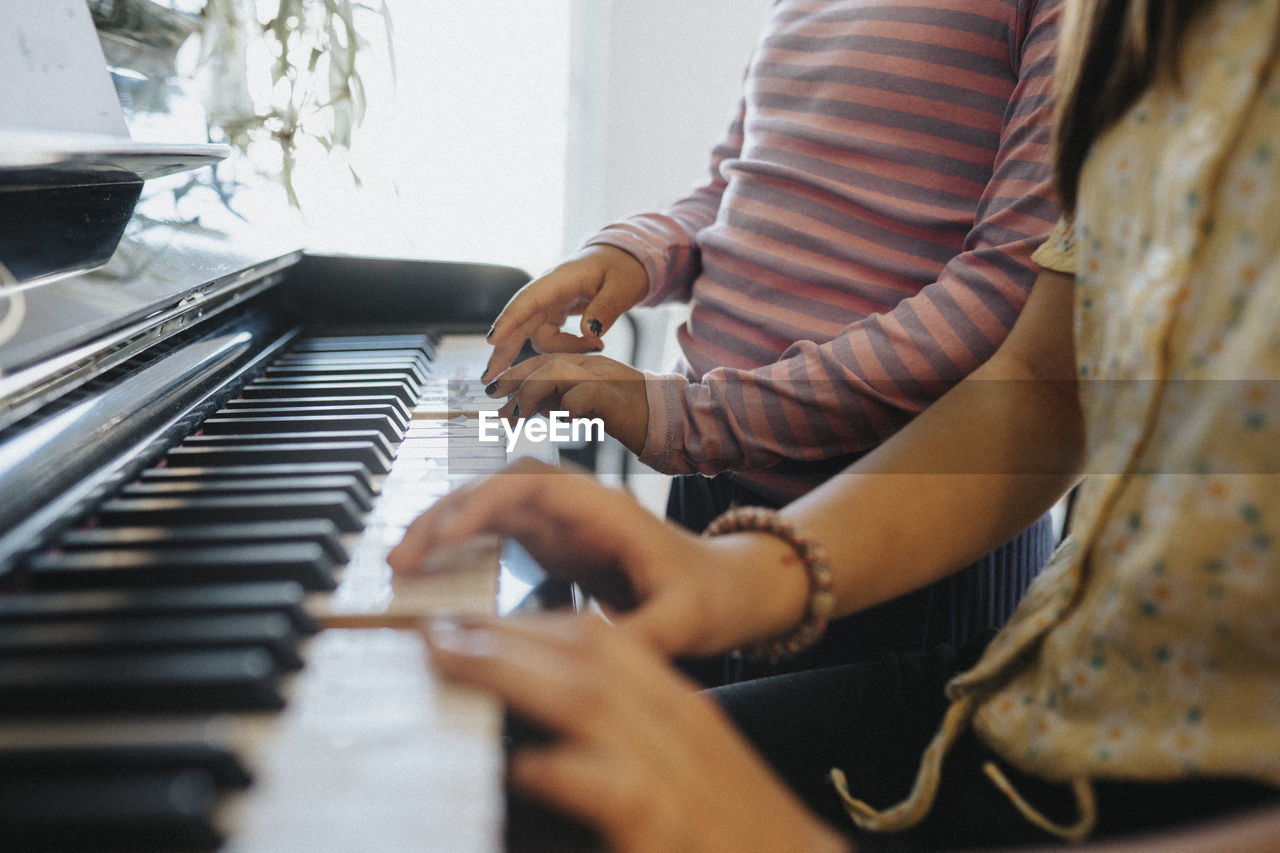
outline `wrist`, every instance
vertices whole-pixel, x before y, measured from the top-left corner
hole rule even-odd
[[[621,247],[606,243],[589,244],[583,251],[584,255],[593,257],[604,267],[605,273],[604,278],[608,279],[611,286],[621,297],[618,306],[623,312],[642,302],[649,292],[649,273],[644,263],[635,255]]]
[[[720,558],[736,568],[728,574],[734,587],[720,598],[730,611],[726,623],[737,626],[731,645],[745,646],[747,653],[775,660],[793,655],[817,640],[825,629],[833,603],[830,593],[830,575],[821,548],[767,509],[739,508],[721,516],[708,529],[709,543],[720,551]]]

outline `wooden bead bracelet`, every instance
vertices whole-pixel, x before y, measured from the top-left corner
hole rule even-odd
[[[705,535],[714,536],[738,532],[762,532],[783,540],[792,548],[802,562],[809,581],[809,592],[803,618],[793,630],[776,638],[756,642],[743,649],[747,654],[774,662],[793,656],[815,644],[824,633],[835,607],[835,599],[832,589],[832,575],[824,548],[814,540],[803,534],[774,510],[761,507],[742,506],[733,508],[718,517],[706,528]]]

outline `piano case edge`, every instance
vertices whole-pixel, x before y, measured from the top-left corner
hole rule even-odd
[[[388,318],[396,318],[396,322],[440,332],[469,333],[486,331],[508,300],[530,279],[529,274],[518,268],[497,264],[375,257],[340,254],[305,253],[278,291],[299,315],[313,322],[338,323],[349,326],[376,325],[386,328]]]

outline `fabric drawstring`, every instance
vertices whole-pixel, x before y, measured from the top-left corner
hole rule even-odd
[[[932,808],[941,779],[942,762],[960,734],[972,719],[977,702],[976,697],[971,695],[953,703],[948,709],[939,730],[923,754],[921,765],[911,792],[899,803],[884,810],[876,810],[864,801],[854,798],[849,791],[846,774],[838,768],[831,768],[830,776],[851,819],[862,829],[877,832],[892,832],[905,830],[919,824]],[[995,764],[987,762],[982,769],[997,788],[1030,823],[1055,836],[1070,842],[1080,842],[1086,839],[1097,824],[1097,804],[1093,787],[1087,779],[1074,780],[1072,787],[1080,813],[1079,819],[1072,825],[1065,826],[1054,823],[1033,807],[1022,797]]]
[[[919,823],[932,807],[940,781],[942,761],[960,733],[972,717],[976,702],[972,696],[952,703],[948,709],[938,732],[926,749],[912,790],[902,802],[880,812],[863,801],[856,799],[850,794],[845,774],[838,768],[831,768],[830,776],[843,801],[845,809],[856,824],[867,831],[892,832],[907,829]]]
[[[1088,779],[1078,779],[1072,782],[1072,790],[1075,796],[1080,815],[1076,823],[1066,826],[1054,823],[1028,803],[1018,792],[994,763],[988,761],[983,767],[984,773],[1030,823],[1064,840],[1075,843],[1083,842],[1095,828],[1097,820],[1097,804],[1093,788]]]

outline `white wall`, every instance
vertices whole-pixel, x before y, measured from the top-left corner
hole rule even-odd
[[[371,56],[362,71],[370,97],[369,111],[348,159],[364,183],[357,191],[339,156],[323,154],[300,161],[298,182],[315,249],[511,263],[535,273],[578,248],[586,237],[616,217],[669,204],[705,177],[708,153],[731,119],[744,68],[773,0],[491,0],[483,4],[459,0],[389,0],[395,35],[396,82],[392,85],[385,57]],[[370,31],[369,41],[377,46],[381,33]]]
[[[573,250],[599,226],[629,213],[653,209],[678,198],[704,177],[710,149],[727,127],[736,104],[743,71],[773,0],[573,0],[571,35],[572,73],[565,211],[565,250]]]
[[[743,72],[774,0],[570,0],[570,82],[567,127],[564,214],[564,254],[570,254],[603,225],[630,214],[662,208],[706,178],[710,152],[732,120],[740,92]],[[640,365],[660,369],[672,363],[677,353],[669,330],[683,315],[679,309],[642,317]]]
[[[349,160],[364,184],[357,192],[338,157],[331,154],[299,167],[310,195],[301,198],[313,234],[311,246],[319,249],[511,264],[534,272],[557,259],[564,241],[561,205],[566,169],[566,79],[569,73],[569,0],[388,0],[395,39],[395,83],[384,58],[375,55],[362,71],[371,103],[364,123],[358,130]],[[381,31],[370,29],[367,39],[381,51]]]
[[[773,0],[571,0],[569,105],[564,210],[564,254],[572,253],[599,227],[631,213],[658,209],[677,199],[706,177],[710,151],[728,127],[738,100],[742,74]],[[661,370],[674,363],[677,353],[672,330],[682,317],[681,309],[633,312],[639,321],[638,365]],[[606,479],[625,468],[630,488],[643,505],[659,515],[664,509],[669,479],[641,465],[619,445],[600,450],[600,472]],[[606,354],[629,358],[624,341],[613,342],[620,330],[606,337]]]

